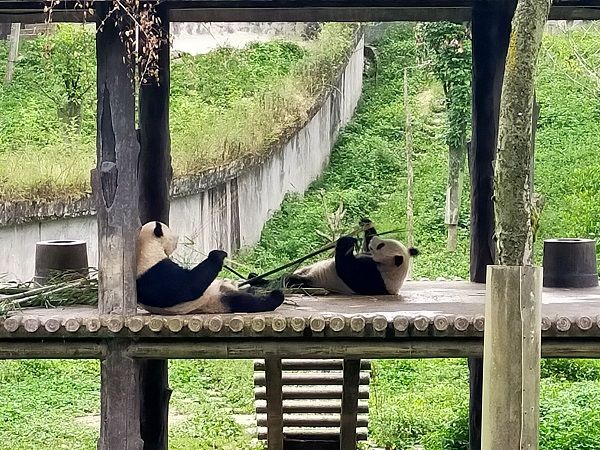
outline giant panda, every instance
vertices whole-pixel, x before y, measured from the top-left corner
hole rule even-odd
[[[368,253],[364,252],[356,255],[353,250],[358,240],[350,236],[341,237],[336,243],[334,257],[299,269],[286,278],[286,284],[291,286],[304,287],[323,288],[331,292],[343,294],[376,295],[397,295],[407,275],[410,258],[418,254],[418,250],[414,248],[408,248],[399,241],[391,239],[382,239],[370,232],[366,236]]]
[[[240,290],[235,282],[216,278],[223,267],[226,252],[218,250],[211,251],[206,259],[190,270],[183,268],[169,258],[177,246],[177,237],[166,224],[156,221],[152,221],[143,225],[139,232],[137,244],[137,273],[136,282],[138,303],[149,312],[159,314],[220,313],[256,312],[273,311],[283,303],[284,297],[282,291],[276,290],[262,296]]]

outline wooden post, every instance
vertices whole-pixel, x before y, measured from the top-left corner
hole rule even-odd
[[[282,367],[282,362],[281,358],[265,358],[265,384],[267,408],[267,446],[268,450],[283,450],[283,410]]]
[[[170,48],[167,40],[161,44],[158,51],[159,79],[142,84],[139,91],[139,135],[140,147],[139,170],[139,214],[142,224],[155,219],[168,225],[170,206],[170,186],[172,174],[170,150],[169,112],[170,76]],[[141,400],[141,430],[145,450],[166,450],[168,446],[168,411],[171,392],[168,383],[168,360],[142,360],[140,380]],[[169,35],[168,8],[158,6],[156,12],[161,21],[161,26],[166,39]]]
[[[131,69],[126,62],[126,51],[114,23],[114,17],[119,12],[113,12],[111,16],[98,31],[96,40],[97,62],[97,167],[92,172],[92,186],[96,198],[99,241],[99,310],[101,314],[115,313],[132,315],[137,310],[135,273],[136,261],[136,238],[139,226],[137,173],[139,149],[135,126],[135,104],[134,87],[131,77]],[[100,22],[108,12],[108,4],[97,4],[97,12]]]
[[[404,98],[405,120],[405,139],[406,153],[407,175],[407,204],[406,208],[407,220],[407,247],[414,247],[414,228],[413,205],[413,168],[412,164],[413,142],[410,105],[408,95],[408,75],[406,67],[404,70]],[[412,279],[412,268],[410,263],[406,279]]]
[[[457,247],[459,214],[460,208],[461,192],[463,177],[463,170],[465,155],[466,142],[463,140],[461,145],[455,146],[450,146],[448,156],[449,156],[448,165],[448,175],[446,197],[445,222],[448,229],[447,250],[452,251],[456,251]]]
[[[139,361],[125,355],[125,344],[114,341],[108,341],[108,349],[107,356],[101,363],[101,419],[100,439],[98,443],[98,450],[142,450],[143,442],[140,437],[139,404]]]
[[[540,368],[541,350],[541,315],[542,269],[538,267],[524,266],[490,266],[488,273],[484,341],[484,360],[482,448],[487,450],[524,449],[537,450],[538,440]]]
[[[4,80],[4,84],[7,85],[11,83],[14,73],[15,65],[18,57],[21,23],[12,23],[9,41],[9,51],[7,63]]]
[[[137,309],[135,275],[136,236],[139,222],[138,207],[137,169],[139,150],[135,127],[134,89],[131,77],[131,69],[126,63],[126,51],[114,23],[116,12],[98,30],[96,40],[97,68],[97,167],[92,172],[92,184],[97,203],[97,214],[99,238],[99,313],[134,314]],[[139,363],[124,355],[124,344],[110,342],[107,354],[101,365],[101,431],[98,450],[129,449],[141,450],[143,445],[140,435],[139,410],[140,406],[139,377]],[[99,23],[105,19],[111,5],[99,3],[96,7]]]
[[[343,365],[343,382],[340,423],[340,450],[355,450],[357,445],[357,419],[359,392],[360,370],[360,359],[345,359]]]
[[[511,20],[516,4],[516,0],[503,0],[496,2],[476,1],[473,6],[472,19],[472,73],[472,139],[469,148],[469,160],[471,184],[471,217],[470,274],[471,281],[481,283],[486,282],[486,267],[494,263],[495,254],[494,233],[494,215],[492,199],[493,183],[493,162],[495,158],[499,118],[499,109],[505,62],[511,27]],[[470,450],[481,450],[481,414],[483,367],[483,360],[479,358],[469,358],[470,384],[469,419],[469,432]]]

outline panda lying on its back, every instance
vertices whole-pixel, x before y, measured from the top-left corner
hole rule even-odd
[[[233,281],[215,279],[223,267],[226,252],[218,250],[211,251],[206,259],[191,270],[183,268],[168,258],[176,250],[177,238],[166,225],[159,222],[149,222],[142,227],[139,233],[137,247],[137,289],[138,303],[151,313],[166,314],[249,312],[273,311],[283,303],[284,297],[281,291],[276,290],[265,296],[259,296],[240,291]]]
[[[377,295],[398,294],[407,274],[410,257],[419,254],[416,248],[406,248],[401,242],[390,239],[382,239],[371,234],[366,236],[369,253],[354,255],[354,247],[357,241],[354,237],[347,236],[341,237],[336,244],[334,257],[299,269],[292,275],[287,278],[287,284],[293,286],[323,288],[333,292],[344,294]]]

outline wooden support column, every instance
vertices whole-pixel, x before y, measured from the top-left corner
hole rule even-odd
[[[542,269],[538,267],[524,266],[490,266],[488,273],[484,341],[483,419],[482,434],[482,447],[487,450],[524,449],[537,450],[538,440],[540,368],[541,350],[541,319]]]
[[[267,409],[267,446],[268,450],[283,450],[283,417],[282,372],[282,359],[276,358],[265,358],[265,382]]]
[[[170,48],[167,40],[158,49],[159,79],[141,84],[139,92],[139,135],[140,147],[139,170],[139,216],[142,224],[154,220],[169,224],[170,200],[170,186],[172,175],[170,148],[169,113],[170,77]],[[171,393],[168,383],[168,360],[142,360],[140,380],[141,400],[141,430],[145,450],[168,450],[168,412]],[[168,8],[159,6],[156,12],[161,21],[161,27],[166,39],[169,35]]]
[[[108,341],[107,357],[101,363],[101,420],[100,439],[98,445],[98,450],[142,450],[144,441],[140,438],[139,403],[139,361],[125,355],[126,345],[117,341]]]
[[[360,374],[360,359],[345,359],[343,365],[343,382],[340,423],[340,450],[355,450],[357,445],[357,421]]]
[[[92,185],[96,200],[99,240],[99,311],[103,314],[134,314],[137,309],[135,276],[136,234],[139,226],[137,172],[139,149],[135,126],[135,99],[131,68],[127,64],[126,51],[114,23],[117,11],[98,30],[96,38],[97,66],[97,166],[92,172]],[[124,343],[109,342],[106,358],[101,363],[101,429],[98,450],[130,449],[141,450],[143,445],[140,435],[139,408],[140,403],[139,380],[139,363],[124,354]],[[111,5],[102,3],[95,6],[99,21],[105,19]]]
[[[92,184],[96,201],[99,241],[99,309],[101,314],[134,314],[137,309],[135,272],[136,264],[136,238],[139,226],[137,173],[139,149],[135,125],[135,99],[130,67],[124,62],[127,53],[114,24],[114,18],[118,12],[114,12],[97,34],[96,41],[97,63],[97,166],[92,172]],[[107,13],[108,4],[97,4],[97,13],[100,21]]]
[[[496,2],[487,2],[476,0],[472,11],[472,34],[473,38],[472,59],[472,137],[469,149],[469,164],[471,183],[471,210],[470,275],[471,281],[482,283],[486,282],[486,267],[494,263],[495,254],[494,231],[494,212],[492,200],[493,184],[493,163],[496,154],[499,117],[499,110],[505,62],[510,34],[512,18],[516,4],[515,0],[503,0]],[[481,450],[481,423],[483,360],[479,358],[469,358],[470,386],[469,419],[470,450]]]

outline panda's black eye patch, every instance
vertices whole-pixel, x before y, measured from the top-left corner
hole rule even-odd
[[[380,243],[376,248],[377,250],[381,250],[385,245],[384,243]]]
[[[161,224],[158,222],[157,221],[154,229],[154,233],[157,238],[159,238],[163,236],[164,235]]]

